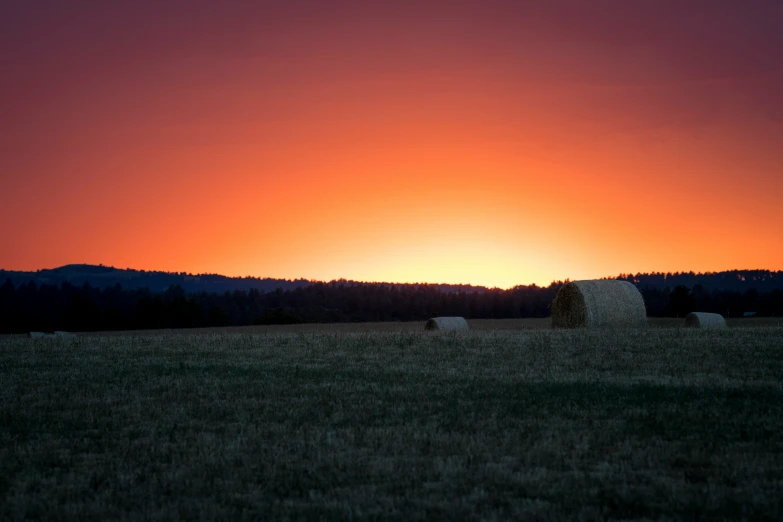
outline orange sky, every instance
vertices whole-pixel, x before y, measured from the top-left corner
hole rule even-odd
[[[33,9],[21,2],[0,8],[0,65],[6,73],[0,85],[1,269],[32,270],[72,263],[91,263],[143,269],[291,278],[447,282],[501,286],[598,277],[627,272],[750,268],[783,269],[783,73],[783,37],[778,29],[783,9],[774,1],[656,2],[554,2],[549,7],[526,7],[524,2],[455,2],[445,11],[435,2],[337,2],[328,9],[318,2],[266,2],[222,6],[200,1],[138,2],[122,6],[84,1]]]

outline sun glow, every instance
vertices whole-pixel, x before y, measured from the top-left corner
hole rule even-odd
[[[668,48],[644,45],[611,24],[599,35],[544,8],[536,13],[474,11],[460,4],[448,20],[426,8],[412,16],[366,5],[347,18],[329,14],[295,16],[282,4],[215,12],[224,25],[193,15],[174,37],[155,17],[134,19],[138,27],[105,25],[118,14],[107,4],[84,21],[58,10],[57,32],[34,17],[17,20],[41,46],[11,45],[13,85],[2,87],[12,125],[4,126],[0,169],[5,173],[0,221],[6,228],[0,266],[9,269],[33,269],[83,262],[147,269],[293,278],[470,283],[504,287],[643,271],[716,270],[746,267],[783,268],[783,217],[779,204],[783,148],[779,146],[782,79],[746,62],[715,64],[707,58],[720,51],[693,42],[690,30],[667,32],[686,68],[670,57]],[[639,34],[654,34],[661,20],[637,21]],[[141,29],[157,44],[149,49],[135,44]],[[103,38],[109,63],[87,37]],[[58,82],[42,81],[57,73]]]

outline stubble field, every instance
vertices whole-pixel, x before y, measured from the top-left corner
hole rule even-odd
[[[285,333],[306,334],[368,333],[391,332],[422,332],[427,321],[390,322],[322,323],[307,323],[301,324],[234,326],[178,329],[140,330],[85,332],[76,332],[75,335],[96,337],[113,336],[152,336],[237,334],[281,334]],[[539,330],[551,328],[551,318],[499,319],[468,319],[470,330],[479,331]],[[752,328],[777,326],[783,328],[783,317],[754,317],[752,318],[730,318],[726,320],[730,327]],[[648,318],[648,323],[651,328],[683,328],[686,324],[684,318]],[[19,339],[28,338],[28,334],[0,334],[0,340],[15,338]]]
[[[643,330],[557,331],[543,329],[477,330],[462,334],[427,333],[423,331],[109,336],[0,340],[0,520],[48,519],[68,520],[361,519],[621,519],[780,520],[783,507],[783,328],[769,326],[709,331],[662,327]]]

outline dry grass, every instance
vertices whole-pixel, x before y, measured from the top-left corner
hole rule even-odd
[[[231,327],[150,330],[86,332],[74,333],[80,337],[131,336],[203,335],[226,334],[278,334],[285,333],[308,334],[409,332],[423,331],[426,323],[422,321],[404,322],[325,323],[318,323],[287,325],[266,325]],[[467,319],[469,329],[477,331],[520,331],[546,329],[551,328],[551,318],[525,318],[521,319]],[[783,327],[783,317],[753,317],[751,318],[730,318],[726,320],[729,327]],[[648,317],[647,322],[651,328],[678,328],[684,325],[682,318],[658,318]],[[28,334],[0,334],[0,340],[28,338]]]
[[[685,319],[685,326],[692,328],[726,328],[727,324],[722,315],[714,313],[698,312],[692,312],[687,315]]]
[[[0,349],[0,519],[87,520],[306,520],[385,519],[406,520],[505,519],[780,520],[783,484],[783,328],[573,330],[473,331],[462,334],[429,335],[419,332],[238,335],[234,334],[3,339]]]
[[[565,284],[558,292],[552,305],[552,326],[565,328],[584,327],[647,327],[646,311],[642,295],[634,285],[625,281],[609,280],[596,280],[594,281],[578,281]]]
[[[425,325],[425,330],[454,331],[465,331],[469,329],[467,321],[462,317],[436,317],[428,320]]]

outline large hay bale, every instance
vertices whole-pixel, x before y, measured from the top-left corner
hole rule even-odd
[[[439,317],[435,318],[432,318],[428,320],[425,326],[425,330],[455,331],[458,330],[468,330],[468,322],[462,317]]]
[[[685,319],[685,326],[693,328],[726,328],[727,326],[725,319],[721,314],[701,312],[690,312]]]
[[[634,285],[626,281],[616,280],[587,280],[567,283],[560,288],[552,304],[552,326],[556,328],[595,327],[647,327],[646,309],[642,295]]]

